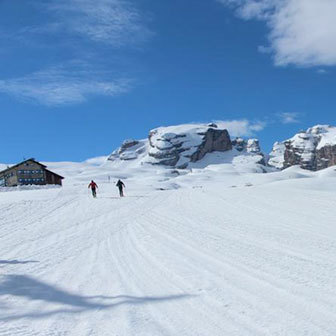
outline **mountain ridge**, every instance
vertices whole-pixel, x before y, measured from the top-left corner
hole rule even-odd
[[[264,155],[261,151],[258,139],[248,139],[236,138],[232,140],[227,129],[219,126],[213,122],[209,124],[184,124],[180,125],[156,128],[150,131],[147,139],[137,140],[130,139],[124,141],[120,147],[110,154],[108,160],[113,162],[120,161],[137,161],[142,165],[147,164],[155,166],[156,165],[180,169],[190,168],[193,164],[201,162],[205,157],[215,153],[234,153],[233,157],[242,156],[248,156],[255,159],[256,164],[265,165]]]
[[[336,127],[328,125],[316,125],[298,133],[286,140],[275,142],[269,155],[264,154],[261,150],[259,140],[254,138],[248,139],[237,137],[232,139],[227,129],[214,123],[208,124],[186,124],[156,128],[150,131],[147,139],[137,140],[127,140],[109,156],[107,160],[114,161],[118,160],[127,161],[138,160],[143,164],[159,165],[173,168],[184,169],[189,167],[194,163],[201,161],[205,156],[215,152],[232,152],[234,157],[241,155],[257,158],[256,164],[266,167],[281,170],[297,165],[306,170],[315,171],[336,165]],[[216,164],[220,163],[216,159]]]

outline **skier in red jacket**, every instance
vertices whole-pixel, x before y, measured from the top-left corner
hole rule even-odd
[[[92,180],[90,184],[89,183],[88,188],[91,188],[92,194],[95,199],[96,197],[96,190],[98,187],[98,185]]]

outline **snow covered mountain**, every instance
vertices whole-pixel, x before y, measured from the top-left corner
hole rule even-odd
[[[317,125],[305,131],[301,131],[292,138],[282,142],[277,142],[275,143],[269,159],[268,164],[274,167],[281,169],[287,168],[294,165],[298,165],[304,169],[315,171],[330,167],[336,165],[336,127],[325,125]]]
[[[250,161],[257,165],[265,165],[264,156],[260,150],[259,141],[256,139],[245,140],[240,138],[231,141],[230,136],[227,130],[219,127],[215,123],[209,124],[188,124],[165,127],[160,127],[150,131],[148,139],[142,140],[126,140],[121,147],[116,150],[109,156],[108,160],[115,162],[126,161],[134,161],[141,165],[147,164],[157,166],[162,166],[180,169],[195,167],[195,163],[201,164],[206,162],[206,165],[233,162],[234,158],[236,163],[240,161]],[[219,157],[218,153],[226,153],[226,155],[222,155],[222,161]]]

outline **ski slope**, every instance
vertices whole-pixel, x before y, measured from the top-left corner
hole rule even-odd
[[[336,171],[330,169],[317,173],[306,172],[295,167],[280,173],[260,174],[241,174],[221,165],[193,171],[170,180],[162,179],[163,171],[150,179],[148,174],[137,178],[125,175],[126,198],[118,199],[116,186],[108,182],[100,167],[89,170],[92,177],[97,179],[99,187],[97,199],[92,199],[87,190],[89,179],[80,165],[74,165],[63,188],[0,192],[0,335],[87,336],[176,335],[180,336],[253,335],[336,336],[336,237],[335,210]],[[66,162],[50,168],[66,172]],[[166,190],[156,190],[157,185],[166,185]]]

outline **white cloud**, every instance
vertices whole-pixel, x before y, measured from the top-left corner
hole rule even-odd
[[[264,122],[259,121],[255,122],[252,122],[246,119],[241,119],[243,120],[230,120],[222,121],[224,120],[215,121],[215,122],[219,127],[224,128],[228,130],[231,136],[239,137],[242,136],[252,136],[256,134],[254,133],[261,131],[266,127],[266,123]]]
[[[299,118],[298,120],[299,114],[297,113],[289,112],[286,112],[278,114],[278,118],[279,117],[281,122],[284,124],[299,123]]]
[[[131,2],[124,0],[53,0],[42,7],[46,9],[51,13],[56,16],[56,22],[52,22],[42,28],[47,31],[60,31],[84,37],[93,41],[106,43],[118,47],[141,42],[147,39],[151,34],[144,24],[144,17]]]
[[[319,74],[323,74],[321,75],[326,74],[328,73],[327,70],[323,69],[318,69],[317,72]]]
[[[39,67],[46,70],[37,71],[15,78],[4,79],[0,77],[0,92],[9,94],[15,97],[49,106],[79,103],[86,101],[89,97],[94,95],[115,96],[127,92],[131,89],[131,80],[122,76],[111,73],[111,68],[118,69],[125,68],[125,60],[115,48],[130,47],[138,46],[152,34],[145,26],[145,18],[136,7],[133,0],[35,0],[27,3],[33,5],[36,10],[35,15],[41,15],[41,20],[36,25],[23,27],[12,35],[28,43],[30,47],[36,45],[41,48],[45,40],[39,37],[47,37],[49,50],[56,50],[55,54],[61,56],[60,63],[66,64],[62,66],[47,65]],[[42,64],[46,64],[45,59],[34,59]],[[78,61],[72,60],[75,54]],[[90,60],[90,67],[85,61]]]
[[[291,64],[299,66],[327,66],[336,65],[336,22],[335,18],[336,8],[336,0],[217,0],[226,5],[235,7],[239,15],[245,19],[256,19],[266,21],[270,31],[268,36],[274,56],[275,65],[287,65]]]
[[[131,80],[123,78],[103,80],[104,74],[86,69],[82,64],[79,66],[72,65],[72,71],[67,67],[56,67],[48,69],[44,71],[39,71],[23,77],[3,80],[0,80],[0,92],[12,95],[18,98],[32,100],[41,104],[49,106],[54,106],[85,102],[89,96],[99,95],[110,96],[115,96],[127,92],[131,89]]]

